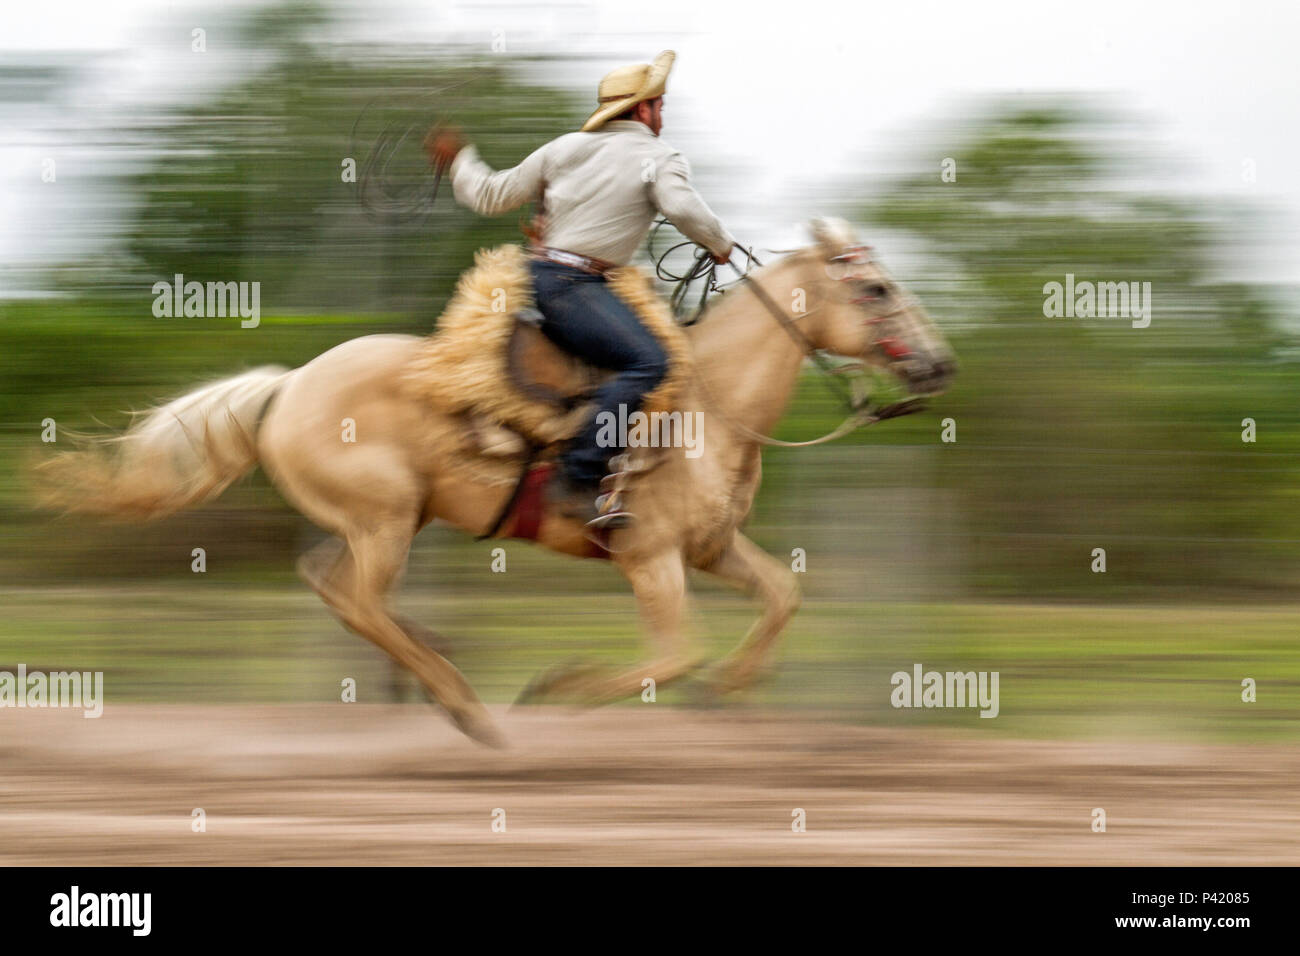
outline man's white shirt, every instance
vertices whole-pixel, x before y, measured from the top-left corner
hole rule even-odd
[[[594,132],[571,132],[548,142],[511,169],[495,171],[482,161],[473,145],[462,148],[449,169],[456,200],[483,215],[498,215],[544,196],[543,242],[546,246],[623,265],[630,262],[658,214],[665,216],[680,232],[716,255],[727,255],[735,241],[689,182],[690,167],[683,155],[636,120],[612,120]]]

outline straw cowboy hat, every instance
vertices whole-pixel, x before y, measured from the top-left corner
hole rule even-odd
[[[644,101],[653,99],[664,94],[667,77],[671,70],[675,59],[675,51],[662,51],[651,64],[638,64],[620,67],[610,72],[600,81],[597,100],[601,104],[582,126],[582,131],[595,131],[611,118]]]

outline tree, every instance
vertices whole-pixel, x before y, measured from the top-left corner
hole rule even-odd
[[[1111,593],[1149,593],[1152,586],[1251,587],[1288,577],[1266,540],[1300,532],[1286,498],[1300,482],[1295,464],[1257,457],[1239,440],[1239,420],[1253,411],[1269,417],[1273,451],[1294,447],[1300,426],[1282,376],[1258,361],[1277,341],[1277,329],[1260,291],[1215,280],[1214,252],[1232,222],[1215,204],[1157,195],[1145,187],[1153,172],[1148,135],[1136,125],[1069,100],[1025,106],[1023,100],[995,105],[964,142],[935,146],[921,172],[892,183],[866,207],[867,217],[928,239],[935,271],[957,273],[953,281],[921,288],[933,311],[972,324],[957,346],[963,371],[943,408],[963,425],[943,473],[963,501],[963,540],[970,541],[971,585],[1033,596],[1097,590],[1081,557],[1093,547],[1111,545]],[[1046,317],[1045,285],[1071,275],[1081,281],[1151,283],[1154,308],[1150,325],[1137,329],[1129,318]],[[940,156],[956,159],[956,182],[941,178]]]

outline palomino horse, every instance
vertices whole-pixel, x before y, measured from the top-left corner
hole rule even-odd
[[[482,535],[506,505],[511,489],[449,468],[446,419],[397,385],[421,338],[376,334],[343,343],[294,371],[267,367],[215,382],[155,410],[111,443],[114,455],[91,449],[63,454],[46,464],[58,501],[74,510],[142,517],[161,516],[215,495],[258,463],[299,512],[338,537],[300,559],[300,573],[343,622],[414,673],[468,736],[498,745],[503,737],[471,686],[453,664],[429,645],[430,631],[391,612],[387,595],[404,567],[414,535],[435,518]],[[661,687],[700,665],[683,628],[687,567],[705,571],[759,596],[763,614],[736,649],[709,671],[709,683],[721,693],[745,688],[766,668],[778,636],[800,602],[793,571],[761,550],[739,530],[760,484],[760,447],[785,410],[809,347],[886,368],[914,394],[938,394],[955,370],[951,351],[923,311],[866,255],[845,223],[818,219],[812,227],[816,243],[756,271],[724,295],[689,332],[694,368],[681,407],[702,411],[709,426],[702,454],[689,458],[681,448],[661,451],[662,460],[628,489],[628,503],[640,520],[619,532],[610,556],[632,586],[652,649],[645,662],[620,673],[578,667],[549,676],[531,689],[534,700],[563,693],[593,704],[636,695],[649,677]],[[538,542],[558,552],[588,557],[592,550],[580,523],[546,515],[537,530]],[[355,421],[357,441],[339,442],[340,421]]]

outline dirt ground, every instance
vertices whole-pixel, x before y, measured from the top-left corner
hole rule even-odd
[[[0,716],[0,861],[4,865],[284,864],[1223,864],[1300,864],[1300,748],[1020,741],[851,726],[745,709],[701,712],[648,705],[576,714],[553,708],[498,713],[513,747],[497,753],[469,743],[428,706],[304,705],[300,706],[114,705],[98,720],[83,719],[78,711],[5,710]],[[1092,832],[1092,810],[1107,813],[1107,832]],[[193,809],[204,810],[207,832],[192,832]],[[795,807],[806,812],[806,832],[791,831]],[[504,810],[505,832],[493,832],[493,812]]]

